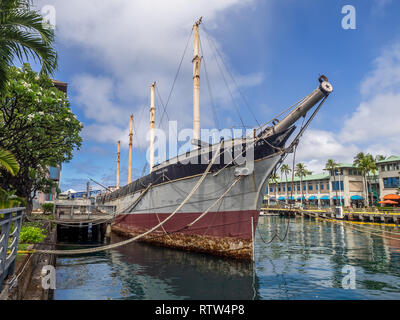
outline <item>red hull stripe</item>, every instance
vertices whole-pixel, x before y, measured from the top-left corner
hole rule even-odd
[[[190,228],[184,228],[203,213],[178,213],[161,227],[156,230],[158,232],[165,232],[170,233],[177,232],[194,235],[204,235],[220,237],[235,237],[247,239],[251,239],[251,217],[253,217],[254,225],[254,231],[257,226],[259,214],[259,211],[253,210],[247,211],[232,211],[210,212]],[[145,214],[126,214],[118,215],[115,222],[122,227],[144,231],[154,227],[168,217],[170,213],[149,213]]]

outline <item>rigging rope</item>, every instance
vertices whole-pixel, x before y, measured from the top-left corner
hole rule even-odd
[[[203,50],[202,41],[201,43],[201,39],[199,36],[200,50],[201,48],[202,59],[204,63],[204,70],[205,72],[207,85],[210,98],[210,101],[212,105],[212,109],[215,123],[218,129],[220,129],[219,123],[216,111],[216,105],[215,105],[213,96],[209,79],[207,70],[206,61]]]
[[[216,45],[214,40],[210,37],[209,37],[207,33],[205,32],[207,39],[210,44],[212,43],[216,52],[220,58],[221,61],[230,76],[240,95],[245,103],[246,106],[256,122],[259,127],[260,127],[260,125],[247,100],[244,96],[233,75],[228,67],[228,66],[219,50],[218,49]],[[211,38],[211,42],[210,40]]]
[[[244,122],[241,115],[237,104],[233,96],[233,94],[229,86],[225,77],[222,69],[214,53],[214,57],[219,70],[224,81],[226,87],[232,100],[234,106],[241,122],[243,128],[245,128]],[[199,38],[200,40],[200,36],[199,34]]]
[[[174,216],[181,209],[197,190],[203,182],[206,177],[211,169],[211,168],[218,154],[217,152],[216,154],[212,159],[203,174],[190,193],[178,207],[163,221],[147,231],[130,239],[113,244],[101,247],[87,249],[77,250],[35,250],[34,253],[56,254],[63,255],[83,254],[99,252],[116,248],[133,242],[140,239],[154,231],[163,225]],[[223,143],[221,140],[220,147],[221,147]]]

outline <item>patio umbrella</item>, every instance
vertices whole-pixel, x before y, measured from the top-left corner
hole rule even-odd
[[[384,195],[384,200],[400,200],[400,195],[394,194],[389,194],[385,196]]]
[[[378,203],[387,204],[398,204],[398,202],[390,200],[386,200],[382,201],[378,202]]]

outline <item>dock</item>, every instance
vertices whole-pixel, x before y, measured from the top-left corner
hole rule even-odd
[[[58,239],[63,239],[72,242],[78,241],[80,239],[86,240],[90,238],[99,241],[105,237],[103,236],[109,237],[111,234],[111,225],[116,216],[116,207],[114,206],[93,204],[91,199],[76,199],[74,200],[56,200],[54,204],[54,212],[53,212],[55,220],[53,220],[57,225],[57,231]]]
[[[323,209],[312,209],[290,208],[267,208],[261,208],[261,215],[275,215],[293,217],[311,216],[319,218],[330,218],[340,220],[350,221],[365,222],[373,223],[392,224],[399,226],[400,220],[400,212],[382,212],[378,211],[374,212],[362,211],[347,211],[343,210],[343,216],[340,218],[337,216],[333,208]]]

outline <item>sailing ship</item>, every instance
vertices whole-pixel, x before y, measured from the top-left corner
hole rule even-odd
[[[253,241],[264,193],[269,179],[276,169],[295,148],[301,135],[331,92],[332,86],[324,75],[320,77],[318,87],[310,94],[299,101],[282,120],[274,119],[271,124],[260,128],[251,136],[222,140],[214,145],[200,141],[200,82],[199,29],[201,19],[194,24],[193,91],[193,150],[158,164],[154,166],[154,119],[155,115],[154,96],[154,83],[151,88],[150,126],[151,130],[150,149],[150,173],[132,182],[131,179],[132,117],[131,122],[129,167],[130,171],[127,185],[119,188],[119,171],[117,181],[117,190],[97,199],[101,203],[115,206],[118,214],[112,228],[114,232],[130,237],[145,233],[141,240],[163,246],[245,260],[251,260],[253,256]],[[305,115],[318,104],[307,123],[287,147],[289,138],[294,135],[297,120]]]

